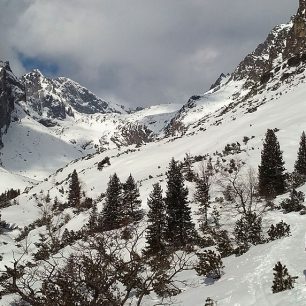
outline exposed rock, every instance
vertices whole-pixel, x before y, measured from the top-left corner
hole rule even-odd
[[[221,74],[217,80],[211,85],[210,90],[211,90],[219,86],[220,86],[221,83],[224,78],[226,78],[226,75],[223,73],[221,73]]]
[[[264,43],[260,44],[252,53],[246,56],[244,60],[240,63],[232,75],[232,79],[237,80],[247,79],[243,88],[250,88],[266,79],[263,75],[267,76],[270,71],[285,60],[298,56],[300,56],[306,52],[306,0],[299,0],[299,7],[296,15],[292,17],[290,22],[288,24],[277,26],[271,31]]]
[[[289,31],[286,43],[286,48],[284,52],[284,58],[286,59],[293,56],[298,55],[305,53],[306,47],[306,0],[300,0],[299,3],[299,8],[297,14],[294,16],[293,21],[293,25],[290,31]]]
[[[25,107],[35,111],[39,117],[64,120],[68,114],[68,116],[73,117],[75,111],[86,114],[105,113],[120,113],[124,111],[119,107],[113,107],[108,103],[99,98],[87,89],[79,84],[67,78],[61,77],[54,79],[47,78],[38,70],[33,70],[32,72],[25,75],[22,79],[26,87],[27,101]]]
[[[2,136],[3,132],[6,132],[11,122],[11,115],[14,109],[14,103],[22,100],[25,101],[24,88],[22,84],[13,74],[8,62],[4,62],[0,61],[0,147],[4,146],[3,145],[2,140]]]

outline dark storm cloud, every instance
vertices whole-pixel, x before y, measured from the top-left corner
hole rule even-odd
[[[1,58],[10,60],[14,69],[20,74],[29,68],[29,62],[47,63],[56,67],[56,74],[68,76],[86,86],[103,97],[132,105],[145,105],[170,102],[184,102],[192,94],[204,92],[221,72],[231,72],[244,56],[262,42],[274,25],[286,22],[297,9],[298,1],[277,0],[141,0],[42,0],[0,0],[0,50]]]

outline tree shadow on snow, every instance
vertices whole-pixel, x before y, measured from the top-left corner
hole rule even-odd
[[[206,277],[203,282],[206,286],[209,286],[214,284],[218,279],[217,279]]]

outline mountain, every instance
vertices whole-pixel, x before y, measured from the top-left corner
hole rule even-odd
[[[298,12],[288,24],[275,27],[264,42],[244,58],[232,74],[221,76],[208,92],[192,96],[184,106],[167,104],[154,106],[128,114],[123,111],[112,112],[113,106],[105,106],[101,100],[88,108],[84,99],[67,88],[81,88],[73,82],[65,89],[65,82],[47,79],[37,72],[32,72],[40,81],[35,81],[28,77],[29,92],[24,90],[21,82],[10,73],[7,64],[3,65],[10,77],[2,92],[7,110],[2,123],[4,128],[9,127],[3,137],[3,167],[13,173],[3,172],[16,187],[19,181],[12,176],[20,171],[34,178],[34,172],[41,172],[40,181],[29,182],[29,187],[17,197],[11,206],[1,209],[1,215],[12,230],[1,236],[3,238],[1,267],[11,264],[13,254],[23,254],[22,245],[27,251],[22,258],[39,267],[42,262],[33,260],[33,254],[42,249],[49,230],[54,225],[53,240],[61,239],[65,229],[76,232],[85,227],[93,210],[87,207],[81,211],[66,206],[72,173],[76,170],[84,198],[92,198],[100,213],[105,204],[105,192],[110,176],[116,172],[122,183],[132,174],[137,182],[144,211],[148,211],[147,199],[154,183],[160,183],[163,190],[167,190],[167,170],[172,157],[183,162],[187,153],[191,159],[193,170],[198,173],[209,158],[216,169],[227,169],[235,162],[245,164],[239,181],[241,189],[247,183],[246,178],[252,173],[256,173],[260,162],[263,139],[267,129],[273,129],[279,141],[288,174],[293,171],[298,149],[300,135],[306,128],[305,111],[306,83],[306,46],[304,41],[306,34],[306,0],[301,0]],[[283,213],[279,203],[290,196],[288,192],[275,198],[262,216],[265,239],[270,226],[283,220],[291,226],[291,236],[252,246],[247,252],[239,256],[232,255],[224,258],[224,275],[218,280],[196,275],[195,270],[184,271],[177,276],[180,292],[171,302],[184,306],[203,306],[207,297],[213,298],[219,305],[270,306],[305,305],[306,299],[304,275],[305,269],[304,251],[305,217],[304,212]],[[216,172],[212,180],[209,215],[215,206],[221,215],[220,223],[221,229],[229,231],[231,241],[234,242],[235,226],[238,216],[233,203],[224,198],[224,187],[229,181]],[[284,262],[292,276],[296,276],[293,290],[272,294],[273,266],[279,261]],[[187,182],[192,218],[199,226],[198,204],[194,202],[195,182]],[[150,306],[163,302],[162,298],[152,294],[144,297],[143,304]],[[63,255],[73,251],[75,244],[70,244],[54,253],[61,259]],[[61,163],[58,170],[42,179],[42,159],[46,163],[45,167],[52,170]],[[8,305],[16,296],[7,296],[0,300],[0,305]],[[256,198],[256,207],[266,206],[265,199]],[[57,210],[52,206],[55,200],[63,205],[63,210]],[[129,302],[135,305],[135,291],[129,295]],[[145,217],[139,226],[143,230],[147,225]],[[306,185],[302,184],[297,190],[306,193]],[[26,234],[17,243],[14,239],[21,234]],[[126,232],[120,239],[130,241]],[[40,123],[41,119],[49,120],[53,124]],[[136,249],[145,246],[142,239]],[[26,160],[32,155],[31,162],[27,164]],[[202,251],[202,247],[197,247],[196,251]],[[46,224],[41,223],[49,216]],[[107,160],[103,167],[98,166]]]
[[[70,161],[76,158],[113,148],[119,148],[131,145],[139,146],[152,141],[157,137],[180,106],[170,104],[151,107],[130,113],[126,112],[123,107],[104,101],[85,88],[70,79],[62,77],[51,79],[44,76],[36,69],[19,79],[13,74],[8,62],[1,62],[0,78],[1,84],[1,97],[0,123],[3,139],[1,157],[2,166],[8,171],[18,176],[27,177],[31,180],[41,180]],[[4,190],[10,185],[3,185]]]
[[[171,121],[165,129],[167,135],[176,135],[188,133],[193,133],[197,130],[206,129],[208,120],[212,124],[221,124],[223,115],[230,112],[233,114],[245,104],[247,112],[255,112],[261,106],[274,100],[277,96],[284,93],[284,88],[288,91],[293,89],[303,83],[303,78],[302,74],[305,70],[306,56],[306,23],[305,0],[300,0],[300,5],[297,14],[291,18],[289,23],[276,26],[269,34],[266,40],[262,43],[251,53],[244,58],[231,75],[226,76],[222,74],[208,92],[200,95],[192,96]],[[272,97],[266,98],[268,92]],[[235,114],[231,117],[235,118]]]
[[[23,106],[26,110],[29,109],[34,117],[33,110],[38,118],[47,125],[52,125],[52,119],[64,119],[68,116],[73,117],[75,111],[86,114],[104,113],[125,113],[122,107],[108,103],[99,98],[87,89],[83,87],[79,84],[65,77],[59,77],[55,79],[51,79],[44,76],[42,74],[39,70],[33,70],[33,71],[23,76],[21,80],[25,87],[26,95],[26,101]]]

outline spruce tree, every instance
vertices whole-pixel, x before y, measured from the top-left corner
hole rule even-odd
[[[294,288],[293,283],[294,285],[294,280],[289,274],[287,269],[285,265],[284,266],[279,262],[278,262],[273,269],[274,273],[273,272],[274,278],[272,288],[272,292],[275,293],[282,292],[280,291],[288,290]]]
[[[125,216],[125,222],[128,223],[140,220],[142,216],[141,203],[140,197],[139,190],[135,181],[131,174],[130,174],[126,181],[123,185],[123,197],[122,195],[123,208]]]
[[[194,225],[191,219],[191,210],[188,204],[188,189],[184,185],[184,179],[177,161],[176,162],[172,157],[167,174],[167,188],[165,201],[166,205],[167,221],[167,226],[166,235],[168,243],[174,247],[179,248],[193,242],[195,235]]]
[[[216,249],[220,254],[222,258],[225,257],[232,255],[234,252],[233,244],[232,243],[228,235],[228,232],[225,230],[220,230],[222,231],[218,232],[214,235],[214,239],[216,243]]]
[[[306,176],[306,136],[304,131],[303,131],[300,139],[300,143],[298,153],[297,159],[295,163],[295,170],[299,175]]]
[[[80,184],[76,170],[74,170],[71,175],[71,178],[69,188],[68,202],[69,206],[78,208],[80,207],[81,197],[81,189]]]
[[[276,196],[285,192],[285,178],[284,171],[285,171],[283,158],[279,143],[275,134],[273,130],[269,129],[267,131],[265,140],[263,145],[263,149],[261,153],[261,164],[259,167],[259,195],[268,198],[272,198]]]
[[[199,276],[203,276],[214,279],[218,279],[222,277],[223,271],[224,266],[220,254],[218,254],[212,250],[206,250],[202,253],[197,254],[199,260],[197,266],[196,264],[195,269],[196,271]]]
[[[166,219],[166,209],[164,200],[162,196],[162,190],[159,183],[153,184],[153,190],[150,194],[147,203],[150,209],[147,216],[148,218],[148,223],[146,235],[147,242],[147,246],[145,252],[150,255],[162,255],[165,251],[165,243]]]
[[[88,224],[89,230],[92,231],[96,231],[98,228],[99,227],[98,222],[98,217],[97,206],[95,202],[92,206],[92,210],[91,210],[89,219]]]
[[[259,244],[263,241],[262,232],[262,218],[257,216],[256,213],[249,213],[245,216],[242,216],[241,219],[237,220],[235,224],[235,228],[234,233],[236,240],[237,244],[241,246],[241,245],[248,246],[249,244],[253,244],[255,245]]]
[[[190,154],[186,153],[186,155],[184,159],[184,161],[182,165],[182,171],[186,180],[190,182],[194,181],[195,177],[195,174],[193,170],[192,160],[192,156],[191,158]]]
[[[202,217],[202,218],[204,225],[207,225],[208,215],[208,209],[210,206],[210,199],[209,190],[210,186],[209,181],[209,177],[205,171],[202,171],[201,175],[198,179],[197,178],[195,196],[194,194],[195,201],[199,203],[199,211]]]
[[[112,177],[111,175],[106,192],[106,196],[105,203],[103,209],[101,213],[102,214],[101,219],[103,229],[107,231],[110,230],[116,229],[122,226],[123,221],[124,217],[124,213],[122,207],[122,185],[116,173]]]

